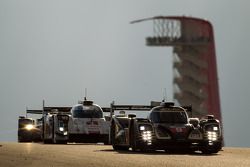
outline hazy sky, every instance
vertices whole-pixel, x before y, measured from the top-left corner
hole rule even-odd
[[[17,117],[25,113],[26,106],[35,109],[42,109],[42,99],[46,99],[46,104],[50,106],[71,106],[84,96],[84,89],[88,88],[88,97],[101,106],[109,106],[110,102],[114,100],[121,104],[147,104],[152,100],[162,100],[164,87],[166,88],[168,99],[172,101],[172,48],[150,47],[145,46],[145,37],[152,35],[152,22],[131,25],[129,22],[136,19],[161,15],[175,15],[180,16],[184,15],[208,19],[214,25],[222,113],[224,124],[224,131],[226,146],[250,147],[249,119],[250,115],[249,105],[250,101],[250,76],[248,67],[250,63],[249,49],[250,11],[250,1],[246,0],[231,1],[227,0],[190,0],[186,1],[180,0],[103,0],[0,0],[0,114],[0,141],[17,141]]]

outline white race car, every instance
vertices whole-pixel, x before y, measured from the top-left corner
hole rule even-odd
[[[105,144],[109,144],[109,135],[110,121],[106,121],[104,117],[103,111],[101,107],[95,104],[91,101],[84,100],[78,104],[72,107],[70,117],[69,116],[68,129],[69,141],[76,142],[81,142],[94,143],[101,142]]]

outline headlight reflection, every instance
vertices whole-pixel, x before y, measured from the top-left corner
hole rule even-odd
[[[25,127],[25,129],[30,130],[31,130],[35,127],[31,124],[27,124]]]

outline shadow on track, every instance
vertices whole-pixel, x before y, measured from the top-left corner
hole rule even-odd
[[[120,154],[135,154],[152,155],[182,155],[199,156],[217,156],[221,154],[203,154],[199,151],[195,151],[195,152],[188,151],[174,150],[165,152],[165,151],[160,150],[154,151],[155,150],[141,151],[137,151],[135,152],[131,150],[126,151],[122,150],[118,150],[116,151],[112,149],[105,149],[101,150],[96,150],[96,152],[100,151],[105,152],[112,152]]]

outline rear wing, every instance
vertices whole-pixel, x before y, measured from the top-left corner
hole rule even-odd
[[[111,110],[111,108],[109,107],[101,107],[104,113],[105,112],[110,112]]]
[[[115,111],[118,110],[122,111],[123,110],[128,111],[132,110],[133,111],[150,111],[152,108],[157,106],[160,105],[160,102],[151,101],[150,105],[116,105],[114,102],[114,100],[110,105],[110,114],[111,118],[113,116]]]
[[[70,113],[71,107],[43,107],[43,109],[41,110],[27,109],[26,112],[28,114],[41,114],[56,113]]]
[[[43,112],[43,110],[32,110],[26,109],[26,114],[42,114]]]
[[[72,107],[44,107],[44,109],[43,109],[45,113],[60,113],[58,112],[63,113],[70,113],[70,111]]]
[[[113,102],[111,103],[110,108],[110,116],[112,117],[114,115],[114,111],[118,110],[122,111],[123,110],[127,111],[131,110],[136,111],[150,111],[153,107],[160,106],[161,104],[161,102],[153,101],[151,101],[150,105],[115,105],[115,103]],[[191,113],[192,116],[192,105],[187,105],[185,106],[180,106],[186,110],[186,112]]]
[[[44,114],[53,113],[51,114],[56,113],[61,113],[70,114],[70,111],[72,107],[43,107],[43,110],[42,110],[26,109],[26,113],[29,114]],[[103,112],[110,112],[110,108],[106,107],[102,107]]]

